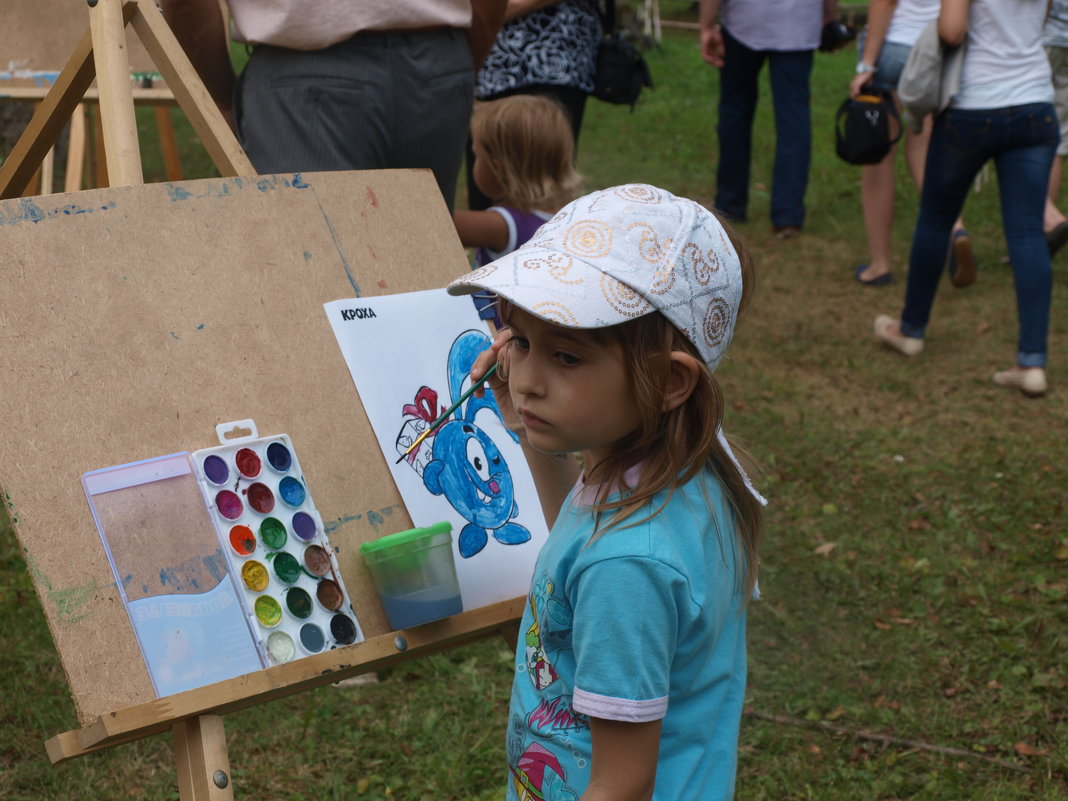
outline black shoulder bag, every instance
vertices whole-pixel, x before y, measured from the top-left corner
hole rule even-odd
[[[598,48],[593,95],[600,100],[611,103],[629,105],[632,111],[644,87],[654,88],[648,66],[639,50],[617,29],[615,0],[607,0],[605,12],[602,16],[603,35]]]

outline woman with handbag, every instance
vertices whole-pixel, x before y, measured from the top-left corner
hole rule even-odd
[[[911,250],[905,303],[899,320],[881,314],[873,323],[877,339],[906,355],[914,356],[923,351],[925,334],[944,264],[944,246],[974,177],[988,160],[993,160],[997,170],[1002,217],[1014,277],[1019,325],[1015,366],[992,375],[996,384],[1018,388],[1027,396],[1039,396],[1047,390],[1045,370],[1052,286],[1049,252],[1043,230],[1043,215],[1050,169],[1059,139],[1049,64],[1040,39],[1049,0],[942,0],[937,33],[945,47],[965,46],[959,86],[947,109],[935,119],[927,158],[921,206]]]
[[[859,39],[856,73],[849,86],[849,96],[854,99],[867,88],[891,94],[894,103],[900,104],[895,92],[910,51],[924,27],[937,18],[941,0],[870,0],[866,29]],[[854,275],[860,283],[870,286],[881,286],[892,282],[891,244],[894,209],[894,185],[896,146],[881,162],[861,167],[861,201],[870,254],[870,261],[855,268]],[[919,193],[922,189],[925,158],[931,131],[931,118],[925,118],[921,133],[908,132],[904,145],[906,164]],[[950,260],[956,262],[950,274],[966,277],[975,273],[971,241],[959,218],[954,225]]]

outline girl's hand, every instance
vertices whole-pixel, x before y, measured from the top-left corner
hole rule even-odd
[[[510,329],[504,328],[496,333],[490,347],[477,357],[469,373],[472,382],[478,382],[494,364],[498,365],[497,372],[482,386],[475,391],[474,397],[483,397],[487,385],[492,391],[505,423],[511,430],[520,432],[524,429],[512,403],[507,381],[508,353],[507,345],[511,339],[512,334]]]

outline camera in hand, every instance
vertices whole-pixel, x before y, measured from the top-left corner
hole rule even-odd
[[[824,24],[821,31],[821,38],[818,50],[822,52],[832,52],[855,40],[857,33],[855,29],[839,20],[831,20]]]

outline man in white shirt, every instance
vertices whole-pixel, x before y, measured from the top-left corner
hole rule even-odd
[[[431,168],[451,211],[472,107],[475,74],[504,19],[505,0],[227,0],[234,39],[252,47],[249,60],[240,77],[236,76],[229,58],[227,33],[219,0],[162,0],[164,15],[217,104],[229,120],[258,173],[353,169]]]

